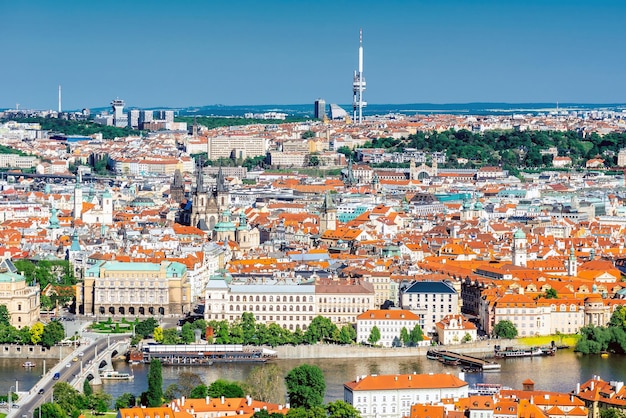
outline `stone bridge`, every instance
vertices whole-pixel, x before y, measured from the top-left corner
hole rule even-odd
[[[100,377],[100,371],[105,370],[112,370],[112,360],[120,355],[124,354],[128,351],[130,344],[128,339],[108,343],[104,350],[98,351],[97,345],[95,348],[94,358],[84,365],[81,359],[81,368],[80,373],[75,376],[71,383],[73,387],[80,391],[82,391],[85,379],[87,380],[93,385],[98,385],[102,384]]]

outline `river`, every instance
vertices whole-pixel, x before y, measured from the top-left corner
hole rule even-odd
[[[470,385],[481,382],[488,383],[498,383],[516,389],[522,389],[522,382],[529,378],[535,382],[535,390],[569,392],[575,389],[577,383],[581,383],[597,375],[606,381],[616,380],[626,381],[626,355],[610,355],[607,359],[594,355],[585,356],[569,350],[561,350],[554,356],[504,359],[497,360],[503,366],[499,372],[469,373],[465,375],[465,379]],[[354,379],[359,375],[375,374],[436,373],[460,373],[458,367],[444,365],[439,362],[420,357],[414,357],[278,360],[270,361],[280,367],[284,374],[304,363],[318,366],[323,371],[327,385],[326,402],[343,398],[343,384]],[[172,383],[176,383],[178,374],[182,371],[188,371],[196,373],[208,384],[219,378],[238,381],[243,381],[252,369],[260,364],[253,363],[217,363],[211,366],[163,366],[163,380],[164,388]],[[0,359],[0,393],[7,393],[10,385],[15,385],[15,379],[19,381],[20,390],[28,390],[34,385],[42,371],[40,361],[34,369],[27,371],[21,367],[22,359]],[[131,373],[135,376],[133,381],[124,381],[104,382],[101,388],[115,398],[126,392],[137,395],[146,390],[148,365],[131,365],[118,360],[113,366],[118,371]],[[54,362],[47,361],[47,368],[53,367]]]
[[[604,358],[594,355],[585,356],[575,353],[571,350],[561,350],[555,356],[502,359],[498,360],[502,365],[500,372],[469,373],[465,375],[465,379],[470,385],[478,382],[497,383],[521,390],[523,381],[529,378],[535,382],[535,389],[562,392],[569,392],[575,389],[578,382],[582,383],[596,374],[606,381],[617,380],[626,381],[626,356],[614,355]],[[318,366],[323,370],[326,381],[326,401],[343,399],[343,383],[353,380],[359,375],[374,374],[418,373],[459,373],[460,368],[452,366],[445,366],[437,361],[429,360],[424,356],[418,357],[322,359],[286,360],[274,360],[270,363],[278,365],[285,375],[294,367],[305,363]],[[163,366],[163,387],[176,382],[181,371],[189,371],[197,373],[207,385],[219,378],[242,381],[257,364],[253,363],[217,363],[211,366],[196,367],[188,366]],[[15,385],[15,379],[19,381],[20,390],[28,390],[34,385],[42,371],[40,361],[34,369],[27,371],[21,367],[22,361],[15,359],[0,359],[0,393],[7,393],[10,385]],[[131,373],[136,377],[131,381],[104,382],[102,389],[116,398],[126,391],[138,395],[147,389],[148,365],[131,365],[118,360],[114,365],[117,371]],[[47,361],[47,368],[53,367],[54,362]]]

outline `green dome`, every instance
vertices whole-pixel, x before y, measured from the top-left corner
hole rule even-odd
[[[526,237],[525,233],[520,229],[518,229],[514,234],[514,239],[525,239]]]

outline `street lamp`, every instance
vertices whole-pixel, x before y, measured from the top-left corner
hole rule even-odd
[[[15,386],[11,385],[8,394],[8,401],[7,399],[8,404],[9,414],[12,409],[12,391],[14,387]]]

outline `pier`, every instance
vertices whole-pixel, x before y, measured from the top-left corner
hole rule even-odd
[[[241,345],[190,344],[184,345],[148,345],[144,346],[140,353],[135,352],[130,354],[131,361],[137,361],[149,364],[152,359],[158,359],[165,365],[182,365],[186,364],[193,365],[210,365],[216,362],[264,362],[271,358],[277,357],[275,351],[262,348],[252,347],[248,348]]]
[[[467,367],[479,369],[483,371],[499,370],[502,366],[498,363],[489,361],[480,358],[444,350],[436,350],[432,349],[427,352],[427,358],[440,360],[446,362],[449,364],[459,364]]]

